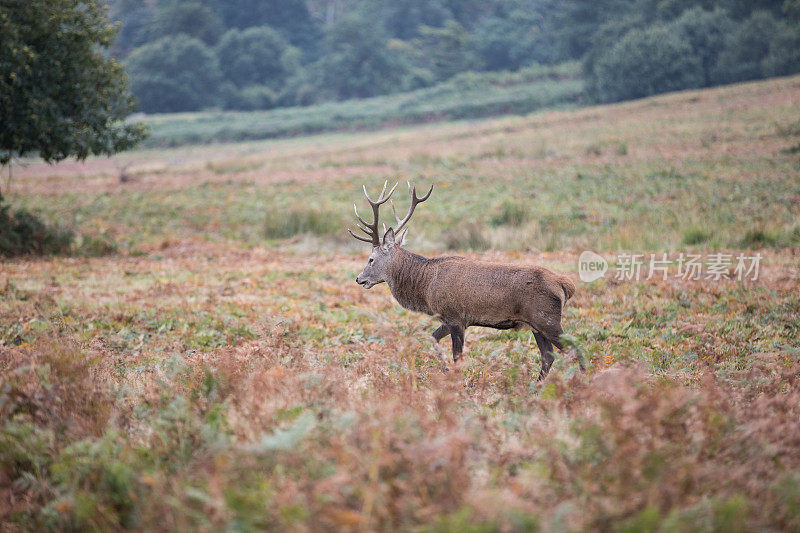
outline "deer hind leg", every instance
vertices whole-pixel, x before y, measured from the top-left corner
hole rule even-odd
[[[450,330],[448,326],[443,324],[434,331],[432,335],[436,343],[438,344],[440,340],[450,334]]]
[[[545,378],[549,372],[551,366],[554,361],[554,356],[553,343],[541,333],[535,330],[534,329],[533,333],[541,354],[542,365],[538,380],[541,380]]]
[[[459,325],[451,325],[449,328],[451,334],[453,359],[456,364],[462,356],[464,342],[465,328]]]

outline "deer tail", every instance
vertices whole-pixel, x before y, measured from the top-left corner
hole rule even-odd
[[[564,294],[564,297],[562,301],[562,305],[574,295],[576,288],[574,282],[569,278],[565,276],[560,276],[558,280]]]

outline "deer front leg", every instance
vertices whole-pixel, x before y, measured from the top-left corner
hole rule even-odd
[[[534,330],[534,335],[541,354],[542,365],[538,380],[544,379],[547,375],[554,360],[554,354],[553,345],[545,336]]]
[[[439,343],[440,340],[450,334],[450,329],[447,325],[443,324],[435,330],[432,335],[434,342],[435,347],[439,358],[443,364],[445,370],[449,370],[448,365],[448,361],[443,349]]]

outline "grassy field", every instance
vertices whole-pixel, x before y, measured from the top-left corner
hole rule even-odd
[[[400,530],[447,531],[743,531],[800,529],[800,78],[794,77],[605,106],[517,117],[278,140],[142,151],[54,166],[33,162],[16,171],[9,199],[91,239],[103,239],[116,254],[9,260],[0,265],[0,518],[1,529]],[[572,350],[559,355],[547,380],[536,382],[540,359],[529,331],[468,330],[465,362],[446,375],[437,364],[429,334],[436,325],[430,318],[400,309],[383,285],[366,292],[354,282],[368,251],[344,232],[363,183],[374,190],[393,177],[438,186],[413,219],[408,248],[431,255],[452,250],[484,259],[549,266],[575,278],[580,251],[596,250],[613,263],[605,279],[579,286],[565,310],[564,324]],[[616,280],[613,261],[622,252],[762,255],[758,280],[666,279]],[[587,373],[578,371],[577,350],[587,359]]]

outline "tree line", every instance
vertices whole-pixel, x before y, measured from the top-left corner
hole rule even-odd
[[[589,101],[610,102],[670,91],[800,72],[800,0],[241,0],[110,0],[110,19],[119,22],[120,32],[110,52],[125,64],[140,110],[147,112],[190,111],[211,108],[250,110],[374,96],[428,87],[467,71],[512,71],[534,64],[552,65],[566,61],[582,60]]]

